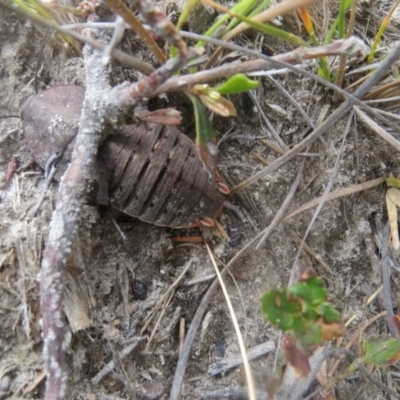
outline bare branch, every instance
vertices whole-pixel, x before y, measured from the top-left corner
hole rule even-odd
[[[103,111],[101,107],[96,107],[101,101],[104,91],[108,89],[106,72],[99,61],[101,57],[101,53],[88,47],[84,47],[84,57],[87,82],[87,89],[83,105],[79,132],[77,136],[71,163],[63,177],[60,184],[57,205],[52,217],[49,235],[41,266],[40,280],[42,324],[44,348],[43,355],[47,373],[47,378],[45,399],[51,400],[63,399],[66,388],[67,374],[65,362],[65,342],[63,297],[64,289],[63,272],[69,256],[79,220],[81,203],[85,192],[87,179],[100,139],[103,128]]]

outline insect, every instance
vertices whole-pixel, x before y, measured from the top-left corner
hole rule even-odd
[[[188,227],[202,225],[213,225],[213,221],[220,215],[225,199],[223,185],[208,172],[199,156],[198,148],[190,139],[175,128],[151,123],[140,123],[124,126],[110,133],[100,147],[90,180],[88,197],[102,204],[108,205],[129,215],[159,226],[175,227]],[[54,154],[63,153],[58,165],[59,171],[56,178],[61,176],[69,162],[80,119],[80,110],[84,95],[84,87],[66,85],[51,88],[28,100],[23,108],[22,116],[25,141],[37,163],[43,168]]]

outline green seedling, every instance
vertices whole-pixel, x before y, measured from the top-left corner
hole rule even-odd
[[[397,0],[392,6],[390,10],[385,18],[382,22],[377,34],[371,47],[371,50],[367,59],[368,64],[372,63],[373,60],[380,41],[382,36],[386,29],[391,19],[391,18],[395,11],[398,7],[400,3],[400,0]]]
[[[294,368],[298,376],[307,376],[311,370],[308,357],[308,352],[321,345],[323,340],[331,340],[344,334],[344,326],[341,321],[340,313],[331,306],[327,299],[326,291],[323,286],[322,279],[310,273],[306,272],[302,277],[299,282],[287,288],[280,290],[272,290],[264,294],[261,299],[261,308],[266,319],[285,333],[282,344],[287,360]]]
[[[339,8],[339,12],[336,18],[332,24],[331,27],[328,32],[324,41],[324,44],[328,44],[331,43],[336,33],[338,38],[344,38],[345,16],[346,12],[348,11],[352,4],[353,0],[341,0]]]
[[[236,74],[230,78],[222,84],[214,88],[215,91],[222,95],[235,94],[245,92],[256,89],[259,85],[258,81],[251,80],[243,74]]]
[[[300,16],[314,46],[318,46],[318,41],[311,18],[305,6],[298,9]],[[328,66],[326,56],[318,59],[319,70],[318,74],[324,78],[329,81],[330,79],[330,74]]]
[[[258,87],[259,82],[248,79],[244,74],[236,74],[222,84],[214,88],[206,84],[200,85],[195,85],[192,89],[192,93],[188,95],[191,99],[194,109],[196,125],[196,142],[199,147],[200,156],[210,173],[215,174],[217,161],[216,156],[212,150],[217,147],[216,140],[216,136],[208,116],[203,105],[213,112],[225,117],[232,116],[236,116],[237,112],[233,104],[221,95],[236,94],[248,91]]]
[[[344,330],[341,320],[340,313],[332,307],[326,298],[326,291],[323,287],[322,283],[322,279],[316,276],[304,276],[300,281],[286,289],[278,290],[271,290],[263,295],[261,301],[261,308],[266,319],[281,330],[293,334],[304,348],[312,348],[319,345],[324,340],[331,340],[336,337],[343,335]]]
[[[236,94],[255,89],[259,86],[259,82],[250,80],[243,74],[236,74],[222,84],[216,87],[211,87],[207,84],[197,84],[192,89],[192,93],[199,97],[204,105],[213,112],[225,117],[232,116],[236,116],[237,114],[235,107],[231,102],[221,95]]]

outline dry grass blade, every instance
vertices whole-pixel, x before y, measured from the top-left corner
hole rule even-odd
[[[260,104],[257,100],[253,93],[249,90],[248,95],[257,109],[260,114],[261,117],[271,132],[274,139],[276,140],[283,152],[285,152],[289,150],[288,146],[284,142],[276,131],[264,112]]]
[[[334,272],[330,266],[323,260],[321,256],[314,251],[307,243],[304,243],[303,246],[304,250],[314,258],[329,274],[334,275]],[[297,234],[297,233],[290,228],[288,228],[294,239],[296,243],[299,247],[302,242],[302,240]]]
[[[342,152],[344,148],[347,136],[350,130],[351,122],[353,118],[353,112],[349,115],[348,121],[343,137],[340,149],[339,150],[334,167],[331,174],[329,181],[325,188],[320,202],[318,205],[303,237],[302,243],[300,245],[295,259],[293,265],[295,266],[300,256],[302,249],[304,243],[306,239],[324,204],[329,195],[329,193],[334,183],[339,168],[339,164],[341,159]]]
[[[95,385],[99,384],[103,378],[107,376],[110,372],[112,372],[115,366],[115,362],[114,361],[110,361],[91,379],[91,384]],[[128,344],[118,355],[120,361],[121,360],[128,356],[140,343],[142,341],[146,338],[143,337],[137,337],[133,339],[132,343]]]
[[[374,187],[378,186],[385,182],[385,178],[382,177],[359,184],[355,185],[333,191],[327,196],[326,201],[330,201],[338,198],[348,196],[355,193],[367,190]],[[309,209],[321,203],[322,196],[310,201],[306,203],[294,210],[289,213],[284,217],[283,221],[287,221],[296,215]]]
[[[389,267],[388,263],[389,253],[390,230],[389,223],[387,223],[384,229],[381,246],[381,266],[383,287],[384,303],[386,311],[386,316],[391,336],[396,339],[397,335],[397,331],[393,321],[394,313],[393,309],[392,292],[391,288]]]
[[[247,356],[245,347],[244,343],[232,304],[221,274],[217,266],[213,255],[208,245],[206,244],[207,249],[211,260],[215,270],[220,284],[227,304],[230,312],[231,317],[239,344],[240,349],[244,365],[245,373],[247,382],[249,398],[251,400],[256,400],[256,395],[254,381]]]
[[[316,124],[314,122],[308,115],[306,112],[291,94],[278,82],[271,76],[266,75],[266,79],[270,82],[281,91],[284,96],[288,99],[299,112],[307,123],[313,128],[314,128]]]
[[[169,303],[177,287],[185,275],[192,265],[194,259],[190,259],[186,264],[179,276],[176,279],[169,287],[167,291],[162,295],[153,309],[147,317],[145,322],[142,328],[140,334],[144,334],[148,326],[151,322],[157,311],[165,303],[169,304]],[[166,306],[163,306],[164,310]],[[152,336],[155,334],[153,332]],[[149,346],[150,339],[148,344]]]
[[[358,107],[354,107],[356,113],[360,118],[364,125],[371,129],[377,134],[391,145],[395,150],[400,151],[400,142],[387,132],[379,125],[374,121],[360,109]]]
[[[399,96],[400,92],[400,80],[397,78],[388,83],[382,85],[372,90],[366,95],[364,96],[364,100],[381,99],[385,99],[388,101],[395,101],[399,99],[394,98],[392,97]]]
[[[149,49],[155,56],[161,64],[165,63],[166,59],[163,53],[157,44],[152,37],[144,27],[143,25],[133,13],[125,3],[120,0],[103,0],[104,4],[105,4],[118,15],[120,15],[128,24],[134,32],[136,32]]]

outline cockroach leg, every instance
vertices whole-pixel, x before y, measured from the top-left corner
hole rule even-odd
[[[242,223],[245,224],[248,220],[242,212],[237,206],[232,203],[228,201],[227,200],[224,204],[224,208],[225,208],[230,211],[233,212]]]
[[[219,191],[224,194],[227,195],[231,194],[230,193],[230,190],[228,186],[222,182],[219,182],[217,183]]]
[[[200,224],[207,227],[213,227],[215,224],[215,220],[211,218],[207,217],[204,217],[200,219]]]
[[[61,158],[63,154],[62,152],[58,151],[57,152],[51,155],[47,161],[45,167],[45,173],[44,175],[46,179],[48,178],[51,173],[54,168],[55,170],[55,165]]]

